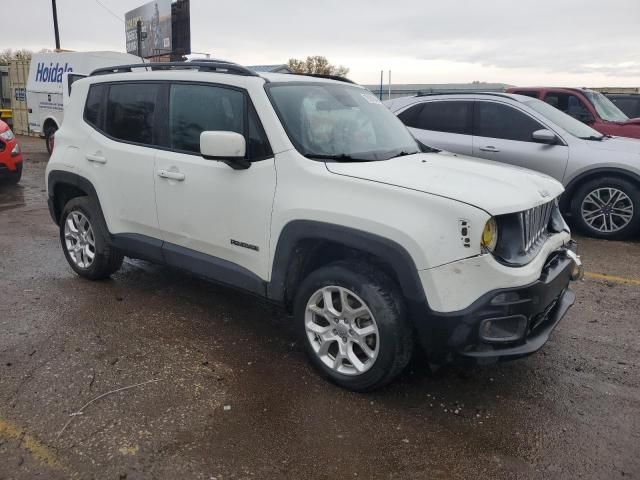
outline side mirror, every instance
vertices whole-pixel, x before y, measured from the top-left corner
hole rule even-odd
[[[227,131],[205,131],[200,134],[200,152],[203,157],[208,160],[213,160],[222,161],[234,169],[240,170],[249,168],[251,164],[245,157],[246,153],[246,141],[243,135],[235,132]]]
[[[532,133],[532,139],[536,142],[550,145],[554,145],[558,142],[558,138],[555,133],[547,129],[541,129]]]

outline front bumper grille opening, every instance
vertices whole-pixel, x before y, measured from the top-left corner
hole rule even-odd
[[[536,249],[539,244],[547,238],[549,230],[549,225],[555,202],[550,202],[519,213],[522,229],[524,254],[526,254]]]

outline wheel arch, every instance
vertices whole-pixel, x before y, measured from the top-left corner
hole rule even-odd
[[[49,207],[52,218],[56,224],[59,224],[60,217],[63,209],[66,203],[73,198],[81,196],[87,196],[94,200],[101,214],[102,210],[96,191],[92,183],[85,178],[77,174],[70,172],[54,170],[50,172],[47,178],[47,182],[49,195]]]
[[[56,117],[48,116],[47,116],[42,123],[42,135],[44,135],[47,128],[51,126],[55,127],[56,130],[59,129],[59,125],[57,119],[54,118]]]
[[[340,225],[306,220],[297,220],[289,223],[284,227],[278,239],[273,262],[272,273],[267,292],[269,298],[284,305],[290,310],[297,288],[305,276],[320,267],[335,261],[348,259],[363,260],[375,264],[396,281],[408,303],[407,307],[412,311],[412,306],[426,306],[426,297],[414,262],[407,250],[395,241],[367,232]]]
[[[624,179],[630,181],[640,188],[640,175],[630,171],[621,168],[609,167],[603,167],[586,171],[572,179],[567,185],[561,199],[560,206],[562,212],[568,212],[571,207],[571,203],[573,196],[580,186],[593,179],[606,176]]]

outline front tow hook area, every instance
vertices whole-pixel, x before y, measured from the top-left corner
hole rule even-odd
[[[567,258],[571,259],[573,263],[573,267],[571,273],[571,280],[574,281],[582,280],[584,277],[584,268],[580,256],[574,251],[570,249],[565,249],[564,253]]]

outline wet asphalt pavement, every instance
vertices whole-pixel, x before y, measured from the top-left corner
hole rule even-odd
[[[78,278],[67,265],[45,203],[44,172],[46,157],[39,139],[22,139],[27,158],[23,180],[18,187],[0,186],[0,479],[102,479],[387,478],[400,479],[501,478],[589,478],[597,479],[640,478],[640,242],[609,242],[579,239],[587,271],[612,276],[609,280],[594,274],[574,287],[579,299],[539,354],[516,362],[470,370],[447,368],[428,373],[423,360],[415,360],[397,382],[380,391],[365,395],[346,392],[320,379],[306,360],[289,319],[280,312],[248,296],[206,282],[176,270],[130,259],[110,281],[91,282]],[[124,390],[88,402],[105,393],[131,386]]]

